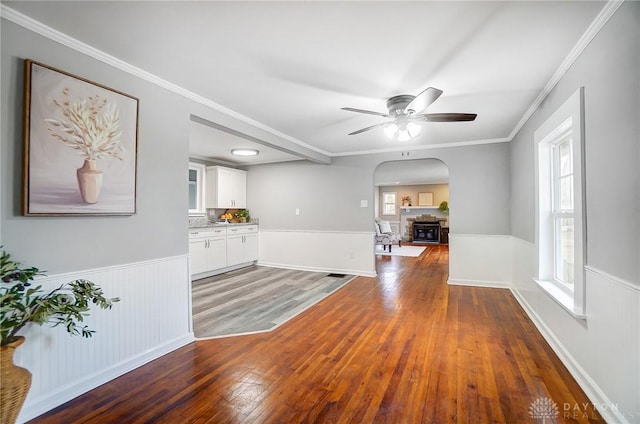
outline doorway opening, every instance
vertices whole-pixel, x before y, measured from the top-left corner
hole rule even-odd
[[[448,244],[449,224],[449,170],[447,165],[439,159],[434,158],[384,162],[377,167],[374,173],[374,217],[377,222],[383,221],[388,223],[393,232],[399,234],[403,243],[419,243]]]

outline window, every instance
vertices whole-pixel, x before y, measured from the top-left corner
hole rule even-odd
[[[204,202],[204,175],[205,165],[190,162],[188,170],[188,180],[189,202],[189,215],[205,215]]]
[[[383,192],[383,215],[396,215],[396,192]]]
[[[572,158],[572,133],[570,129],[566,133],[561,135],[558,141],[551,144],[552,180],[551,189],[552,201],[551,212],[553,224],[554,256],[554,279],[559,282],[568,286],[572,286],[574,282],[574,272],[573,268],[574,262],[573,254],[574,246],[574,199],[573,180],[574,176]]]
[[[583,215],[584,207],[582,165],[583,151],[583,89],[581,88],[564,103],[533,135],[537,144],[537,245],[539,257],[538,277],[536,281],[540,287],[562,306],[577,318],[585,318],[584,265],[585,229]]]

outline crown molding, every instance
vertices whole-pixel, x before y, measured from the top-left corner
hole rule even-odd
[[[493,144],[510,142],[512,138],[499,138],[495,139],[472,140],[457,142],[443,143],[428,145],[396,147],[363,151],[359,151],[336,153],[333,154],[334,157],[353,156],[359,155],[374,154],[400,152],[429,150],[445,148],[449,148]]]
[[[290,136],[232,110],[137,67],[93,47],[43,24],[0,3],[0,16],[16,24],[113,67],[147,81],[252,126],[300,146],[329,157],[335,157],[394,152],[422,150],[489,144],[494,143],[510,142],[514,138],[551,92],[588,45],[595,37],[622,4],[626,0],[609,0],[582,36],[510,133],[508,137],[504,138],[480,140],[474,140],[425,146],[404,147],[335,153],[331,153]]]
[[[609,0],[587,29],[550,79],[537,97],[511,132],[508,138],[510,141],[514,138],[551,92],[588,45],[600,31],[622,4],[625,0]]]
[[[79,40],[69,36],[0,3],[0,16],[35,33],[79,52],[108,65],[168,90],[245,123],[300,146],[330,157],[330,153],[290,136],[234,111],[195,93],[179,86],[95,48]]]

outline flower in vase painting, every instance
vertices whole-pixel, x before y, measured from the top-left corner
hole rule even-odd
[[[59,140],[90,160],[95,160],[107,156],[113,157],[122,160],[121,154],[123,150],[121,143],[120,118],[118,109],[113,103],[96,95],[86,99],[70,100],[68,88],[64,88],[62,100],[53,99],[52,101],[64,118],[58,119],[44,119],[49,124],[47,128],[51,136]]]

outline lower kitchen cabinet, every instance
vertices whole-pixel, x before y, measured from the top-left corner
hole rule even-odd
[[[189,233],[189,246],[190,266],[192,278],[200,278],[221,273],[257,261],[258,257],[258,225],[243,225],[217,228],[192,229]]]
[[[228,229],[227,244],[227,266],[232,266],[244,263],[256,261],[258,258],[258,241],[257,226],[243,226]]]
[[[216,269],[225,267],[227,262],[226,237],[226,228],[220,228],[216,229],[210,229],[194,231],[190,231],[189,236],[189,248],[191,275],[207,272]]]

